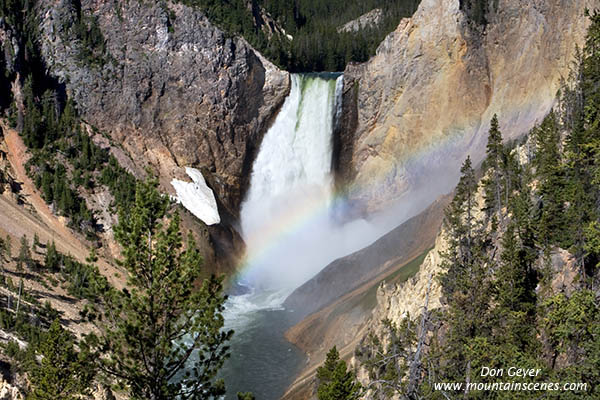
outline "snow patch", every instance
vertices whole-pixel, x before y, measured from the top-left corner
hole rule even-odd
[[[216,201],[213,191],[208,187],[202,174],[199,170],[190,167],[186,167],[186,172],[193,182],[185,182],[174,178],[171,183],[177,194],[176,200],[180,203],[194,215],[208,225],[213,225],[220,222],[220,218]]]

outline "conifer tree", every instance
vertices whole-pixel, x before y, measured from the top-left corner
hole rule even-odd
[[[445,265],[447,269],[446,274],[442,277],[444,292],[445,296],[450,296],[455,289],[454,285],[457,281],[472,264],[473,258],[475,223],[474,216],[476,204],[476,194],[478,185],[475,176],[470,157],[467,157],[461,168],[461,177],[455,191],[454,197],[447,209],[445,213],[444,225],[449,242],[449,249],[445,256]]]
[[[118,293],[106,293],[105,300],[104,336],[99,341],[108,352],[103,359],[102,368],[128,386],[132,399],[164,400],[177,398],[182,400],[210,398],[224,394],[223,381],[215,381],[215,376],[228,354],[227,342],[233,332],[224,331],[222,314],[225,297],[222,293],[222,280],[211,276],[200,283],[202,260],[191,237],[183,250],[178,215],[168,216],[169,199],[158,192],[155,179],[137,185],[135,200],[131,210],[119,212],[119,222],[115,229],[115,237],[123,248],[121,264],[128,272],[128,289]]]
[[[35,231],[32,247],[35,252],[40,245],[39,237],[37,233]]]
[[[42,174],[41,186],[44,199],[48,204],[52,203],[54,199],[53,194],[53,190],[52,186],[53,180],[52,176],[49,172],[45,171]]]
[[[39,347],[41,358],[40,362],[34,365],[31,372],[31,393],[27,396],[27,400],[73,400],[80,399],[82,395],[90,395],[91,384],[95,374],[94,366],[87,352],[76,352],[71,334],[62,328],[57,318],[51,325]]]
[[[319,385],[317,391],[317,396],[319,400],[348,400],[357,398],[361,387],[356,383],[353,372],[347,370],[346,362],[339,358],[339,354],[335,345],[328,353],[323,366],[319,367],[317,371],[317,377],[319,381]]]
[[[449,249],[443,254],[442,267],[446,270],[440,277],[444,299],[448,305],[448,311],[443,317],[448,326],[445,348],[447,362],[442,373],[449,379],[465,379],[463,373],[469,373],[473,357],[470,353],[470,345],[476,338],[489,336],[491,328],[489,311],[490,303],[490,282],[487,267],[489,262],[486,251],[487,241],[485,237],[477,226],[474,216],[476,204],[477,183],[469,156],[461,168],[461,177],[455,191],[455,196],[446,212],[444,224]]]
[[[532,329],[535,323],[534,313],[536,302],[535,287],[537,283],[534,270],[532,265],[536,256],[523,247],[516,233],[515,224],[511,221],[502,237],[502,252],[500,258],[500,264],[495,276],[494,294],[496,306],[494,311],[497,316],[498,324],[503,328],[496,334],[521,350],[531,342],[535,333]]]
[[[17,261],[17,269],[22,270],[24,264],[29,269],[32,265],[32,260],[30,248],[27,239],[25,235],[21,237],[19,253]]]
[[[567,239],[565,233],[565,207],[564,203],[565,189],[564,174],[560,151],[560,137],[557,118],[552,111],[533,132],[536,145],[534,165],[536,169],[535,173],[539,180],[539,186],[538,193],[540,197],[540,205],[537,220],[537,232],[539,239],[547,250],[552,245],[560,244]]]
[[[485,169],[488,175],[487,179],[483,179],[485,202],[485,209],[489,215],[495,214],[499,215],[502,205],[502,178],[501,171],[503,154],[504,150],[497,115],[494,115],[491,121],[488,136],[488,141],[486,149],[486,157],[484,163]]]
[[[51,271],[55,272],[59,270],[59,265],[60,261],[59,259],[59,255],[56,249],[55,241],[53,241],[47,245],[46,253],[44,263],[45,267]]]

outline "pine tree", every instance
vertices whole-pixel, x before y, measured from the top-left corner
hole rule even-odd
[[[27,396],[27,400],[73,400],[80,399],[82,395],[89,395],[92,381],[95,375],[95,370],[88,353],[84,352],[79,353],[74,349],[72,336],[62,328],[57,318],[51,325],[39,347],[41,362],[35,364],[31,371],[31,393]]]
[[[464,276],[464,271],[469,268],[473,260],[474,238],[475,224],[474,215],[476,203],[476,194],[478,185],[472,165],[470,157],[467,157],[461,168],[461,177],[455,191],[454,198],[446,210],[444,221],[444,225],[449,242],[449,250],[445,256],[445,265],[448,271],[441,277],[445,295],[450,297],[455,288],[454,284],[460,276]]]
[[[488,136],[488,141],[486,149],[486,157],[484,163],[484,169],[488,175],[487,179],[483,180],[485,203],[484,208],[489,215],[499,215],[501,210],[502,204],[502,168],[503,155],[504,151],[497,115],[494,115],[491,121]]]
[[[498,325],[503,328],[496,334],[512,345],[521,350],[531,342],[535,334],[534,330],[536,298],[535,289],[537,282],[533,264],[537,255],[523,247],[516,233],[515,224],[511,221],[502,237],[502,250],[499,267],[495,275],[494,294],[496,306],[494,311],[497,316]]]
[[[333,346],[326,355],[326,359],[323,365],[317,369],[317,378],[321,381],[326,382],[331,381],[333,372],[335,369],[335,367],[340,359],[338,349],[337,351],[337,346]]]
[[[158,192],[156,180],[138,183],[134,204],[129,211],[121,210],[118,223],[115,227],[115,237],[123,248],[121,265],[128,271],[128,290],[105,295],[105,335],[100,342],[109,351],[101,368],[128,386],[133,399],[167,400],[177,398],[182,400],[211,398],[225,393],[223,381],[215,381],[215,376],[228,354],[227,342],[233,333],[223,331],[223,305],[222,280],[211,276],[200,283],[202,260],[191,237],[183,250],[178,215],[168,216],[169,199]]]
[[[447,379],[465,379],[463,372],[469,374],[471,363],[474,358],[471,345],[473,341],[488,337],[491,331],[490,304],[490,283],[488,265],[490,261],[487,255],[488,240],[476,224],[474,213],[476,205],[477,182],[470,158],[466,158],[461,170],[461,177],[455,191],[455,196],[446,212],[444,224],[449,249],[443,254],[442,267],[446,270],[440,277],[444,299],[449,307],[443,318],[448,327],[444,349],[447,361],[442,372]]]
[[[51,204],[54,200],[52,184],[53,182],[53,178],[52,176],[49,172],[45,171],[42,174],[42,179],[41,186],[44,199],[48,204]]]
[[[59,264],[60,262],[59,255],[56,249],[55,243],[53,240],[47,247],[44,263],[46,268],[53,272],[57,272],[60,266]]]
[[[41,129],[42,121],[42,116],[37,104],[34,92],[34,84],[32,76],[30,74],[26,79],[23,88],[23,93],[25,109],[25,113],[23,121],[23,128],[22,132],[25,144],[29,147],[37,149],[42,147],[43,143],[43,130]]]
[[[339,354],[335,345],[328,353],[323,366],[319,367],[317,371],[317,377],[319,381],[319,385],[317,391],[317,396],[319,400],[348,400],[357,398],[361,387],[357,383],[352,372],[347,370],[346,362],[339,359]]]
[[[30,248],[27,239],[25,235],[21,237],[19,253],[17,261],[17,270],[23,270],[23,263],[29,270],[32,266],[32,260]]]
[[[536,169],[535,173],[539,180],[539,187],[538,192],[540,199],[540,205],[537,220],[537,233],[539,239],[547,251],[552,245],[559,245],[569,238],[565,235],[565,186],[564,173],[560,148],[560,137],[557,118],[552,111],[543,121],[541,125],[533,130],[536,147],[534,165]]]
[[[39,237],[37,233],[35,231],[32,247],[35,252],[39,246],[40,247],[41,243],[40,245]]]

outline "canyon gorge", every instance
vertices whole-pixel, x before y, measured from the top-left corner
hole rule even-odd
[[[218,374],[228,386],[227,399],[235,399],[237,392],[252,391],[258,399],[317,399],[317,371],[334,345],[366,388],[373,380],[357,353],[372,335],[385,335],[384,320],[398,323],[408,315],[418,318],[424,310],[443,309],[442,285],[436,277],[443,273],[443,256],[449,246],[443,222],[467,155],[478,168],[485,158],[490,122],[496,114],[505,143],[519,143],[514,154],[528,162],[526,134],[559,106],[561,85],[572,76],[579,49],[584,48],[590,20],[584,12],[600,8],[598,0],[486,0],[485,19],[476,19],[464,0],[421,0],[412,16],[402,18],[365,62],[349,61],[343,71],[287,71],[282,63],[271,60],[240,33],[230,32],[210,18],[210,13],[187,1],[37,0],[31,9],[44,76],[59,102],[71,101],[78,114],[82,131],[136,181],[155,175],[161,192],[180,204],[181,225],[193,233],[207,272],[225,275],[224,329],[233,329],[231,356]],[[83,262],[92,248],[101,271],[116,288],[129,285],[118,256],[120,249],[112,226],[117,225],[116,196],[99,184],[73,189],[102,221],[96,240],[70,225],[55,205],[48,205],[41,185],[21,169],[32,156],[18,138],[28,106],[24,64],[33,58],[21,34],[5,15],[0,20],[0,96],[1,125],[0,164],[5,174],[1,175],[0,234],[17,243],[22,236],[55,239],[60,250]],[[257,1],[243,1],[244,8],[274,44],[298,40]],[[93,329],[77,316],[86,304],[49,291],[39,297],[67,314],[78,337]],[[87,43],[76,28],[86,15],[102,35],[101,51],[86,54]],[[342,25],[347,34],[381,24],[385,11],[378,8]],[[553,257],[562,261],[561,278],[575,272],[570,257],[554,248]],[[109,399],[99,383],[96,399]],[[10,386],[11,395],[6,399],[25,398]],[[39,282],[25,283],[42,293]],[[485,194],[480,191],[477,198],[483,208]],[[25,383],[11,380],[15,387]]]

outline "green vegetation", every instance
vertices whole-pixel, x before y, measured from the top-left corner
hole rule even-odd
[[[105,276],[100,273],[96,265],[92,264],[98,259],[93,256],[88,258],[86,263],[79,262],[71,256],[64,255],[57,251],[53,242],[47,246],[45,257],[45,271],[52,273],[59,273],[60,279],[63,283],[68,293],[78,299],[86,299],[93,303],[99,301],[103,295],[110,291],[110,286]]]
[[[156,180],[138,183],[134,203],[130,209],[121,209],[118,223],[115,227],[115,238],[123,248],[121,264],[128,272],[128,288],[120,292],[110,291],[103,296],[103,318],[97,320],[104,334],[96,341],[102,354],[100,367],[104,372],[121,382],[128,388],[132,399],[153,399],[158,400],[211,398],[224,394],[225,389],[222,380],[215,380],[216,374],[228,356],[227,343],[233,332],[223,330],[223,306],[226,298],[222,292],[222,280],[213,276],[202,281],[202,259],[190,234],[184,247],[181,235],[178,215],[168,215],[169,199],[158,192]]]
[[[34,10],[35,0],[0,0],[0,14],[14,30],[13,33],[21,50],[16,56],[23,87],[23,112],[18,112],[14,99],[6,98],[6,104],[0,104],[2,108],[8,106],[9,118],[14,127],[19,129],[25,143],[32,155],[27,165],[28,171],[47,203],[51,205],[55,213],[68,217],[70,227],[82,232],[91,240],[96,239],[98,228],[93,213],[88,207],[82,193],[103,185],[108,187],[117,204],[127,206],[133,197],[135,180],[109,153],[92,142],[79,117],[73,101],[66,99],[63,87],[47,74],[47,69],[40,57],[37,23]],[[105,54],[104,41],[95,17],[86,14],[78,1],[72,1],[73,25],[67,27],[81,43],[81,60],[93,64],[102,63]],[[16,73],[5,70],[3,76],[9,83],[18,77]]]
[[[363,62],[376,53],[376,49],[387,34],[395,30],[402,18],[411,16],[417,8],[420,0],[400,0],[388,1],[380,0],[358,1],[337,1],[299,0],[293,3],[283,0],[264,0],[262,4],[284,28],[294,38],[288,50],[289,58],[274,59],[293,71],[342,71],[349,62]],[[383,13],[383,19],[378,25],[355,32],[338,32],[338,27],[376,8],[380,8]]]
[[[360,385],[356,383],[353,372],[347,370],[346,362],[340,359],[339,354],[335,345],[328,353],[325,361],[323,365],[317,369],[317,378],[319,383],[317,391],[317,396],[319,400],[349,400],[358,398],[360,391]]]
[[[540,369],[538,376],[525,378],[511,377],[516,382],[582,382],[588,384],[586,392],[549,391],[538,395],[550,398],[597,398],[600,394],[600,305],[598,292],[600,248],[600,69],[600,14],[593,13],[587,42],[573,71],[571,81],[562,88],[560,106],[530,132],[527,142],[519,148],[503,144],[498,117],[492,119],[483,171],[484,178],[478,182],[469,158],[464,162],[454,198],[446,212],[443,230],[449,247],[443,255],[443,273],[439,278],[442,288],[443,308],[430,311],[426,298],[422,314],[417,318],[407,316],[397,323],[383,320],[384,334],[371,334],[358,348],[356,354],[370,375],[375,396],[430,399],[465,398],[524,399],[532,397],[529,391],[444,391],[436,389],[432,384],[443,382],[506,382],[506,376],[500,378],[481,376],[482,367],[497,368],[517,367]]]
[[[18,256],[17,261],[17,270],[23,270],[24,264],[28,269],[32,269],[34,265],[34,262],[32,258],[31,252],[26,236],[22,236],[20,243],[20,247]]]
[[[282,0],[254,0],[252,10],[249,9],[245,0],[229,0],[225,1],[207,0],[178,0],[182,3],[199,8],[204,11],[211,20],[230,34],[240,34],[269,59],[287,70],[294,72],[327,71],[342,71],[350,61],[360,62],[365,61],[374,54],[377,47],[384,37],[396,28],[401,18],[411,16],[419,5],[420,0],[395,0],[391,1],[377,0],[362,1],[358,0],[334,0],[326,2],[315,0],[297,0],[293,2]],[[376,8],[382,9],[384,18],[377,26],[369,27],[356,32],[338,32],[338,27]],[[294,37],[291,41],[283,35],[275,34],[269,39],[260,28],[260,16],[259,7],[263,7],[283,28],[285,32]]]
[[[99,325],[103,334],[99,338],[92,334],[78,343],[56,323],[49,325],[59,314],[48,303],[42,306],[24,289],[21,281],[17,289],[9,277],[2,276],[0,282],[16,295],[8,297],[6,307],[0,308],[0,329],[14,333],[29,343],[24,351],[11,341],[5,351],[14,361],[16,370],[28,373],[31,385],[27,399],[79,398],[86,395],[98,367],[104,379],[121,383],[136,399],[208,398],[224,394],[224,383],[214,378],[229,352],[225,344],[233,332],[223,332],[223,307],[222,280],[214,277],[201,279],[201,258],[191,238],[183,245],[179,228],[179,216],[168,216],[169,200],[158,193],[155,182],[139,184],[106,149],[100,147],[91,139],[97,132],[82,122],[73,103],[49,75],[39,56],[34,1],[0,0],[0,16],[15,28],[14,33],[22,48],[17,60],[22,80],[24,110],[19,111],[13,98],[5,107],[11,124],[18,129],[32,156],[25,167],[54,213],[67,217],[71,227],[84,233],[93,241],[99,228],[84,198],[94,190],[108,189],[114,198],[112,207],[119,210],[119,224],[115,228],[116,238],[125,250],[123,264],[129,273],[128,290],[116,291],[93,263],[98,260],[93,251],[85,264],[60,253],[53,242],[43,246],[36,241],[33,255],[27,238],[23,237],[17,258],[12,261],[10,241],[0,241],[1,257],[21,266],[19,274],[26,274],[44,285],[61,283],[71,296],[85,300],[81,316]],[[74,25],[66,27],[82,44],[81,61],[96,66],[105,61],[104,41],[95,18],[83,14],[79,2],[73,1]],[[2,84],[13,81],[18,76],[5,70],[2,63]],[[34,254],[42,254],[43,262],[36,261]],[[252,394],[241,394],[249,399]]]
[[[86,13],[82,10],[80,1],[71,0],[72,7],[75,9],[76,15],[74,22],[73,30],[76,38],[80,40],[79,53],[79,59],[86,64],[91,66],[98,65],[102,66],[104,64],[106,55],[105,40],[95,15]]]
[[[214,377],[228,356],[227,342],[234,332],[223,330],[223,305],[226,298],[222,292],[222,279],[214,277],[205,278],[202,269],[202,259],[191,237],[183,244],[178,215],[169,215],[172,205],[169,199],[158,192],[156,179],[138,184],[133,204],[129,209],[121,208],[114,236],[124,249],[121,264],[128,272],[127,288],[120,291],[115,290],[94,264],[98,259],[93,249],[84,264],[60,253],[53,242],[38,245],[36,253],[44,261],[36,263],[36,269],[26,271],[34,279],[46,278],[58,282],[51,275],[57,275],[71,296],[84,300],[81,316],[99,327],[101,335],[90,334],[78,342],[60,326],[57,312],[47,303],[41,304],[24,289],[21,281],[17,288],[8,277],[2,276],[1,284],[14,294],[0,310],[0,329],[14,333],[29,343],[24,350],[12,341],[4,348],[5,353],[13,360],[13,372],[27,373],[30,378],[27,399],[73,399],[88,395],[97,374],[129,391],[132,399],[213,398],[223,395],[225,391],[224,383]],[[25,259],[34,260],[27,238],[23,237],[18,257],[13,262],[27,265]],[[1,262],[6,258],[7,240],[0,240]],[[252,393],[239,393],[240,398],[252,399]]]
[[[22,138],[33,155],[26,166],[36,185],[46,202],[52,205],[59,214],[69,217],[69,223],[71,227],[86,234],[89,239],[94,239],[98,228],[93,214],[88,208],[80,192],[92,190],[98,186],[104,185],[109,189],[117,204],[127,207],[133,196],[135,178],[119,165],[117,161],[108,151],[94,144],[89,135],[84,129],[72,102],[68,100],[64,106],[58,101],[58,93],[48,89],[40,99],[35,95],[32,79],[30,76],[25,82],[24,91],[25,112],[23,118]]]
[[[81,395],[91,395],[91,384],[95,374],[95,370],[90,354],[84,351],[78,353],[74,348],[74,341],[71,334],[62,328],[59,321],[55,320],[51,325],[38,349],[42,357],[39,363],[35,362],[30,371],[32,391],[28,395],[26,400],[54,400],[58,399],[69,400],[81,399]]]

